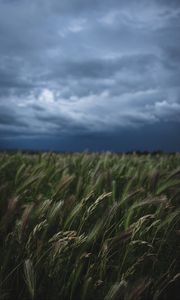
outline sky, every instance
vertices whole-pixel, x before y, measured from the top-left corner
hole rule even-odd
[[[125,0],[30,0],[0,0],[0,149],[23,149],[67,151],[107,151],[107,150],[120,152],[137,150],[157,151],[180,151],[180,0]]]

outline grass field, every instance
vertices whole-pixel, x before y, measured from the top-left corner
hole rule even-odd
[[[0,158],[0,299],[9,300],[17,299],[22,300],[30,299],[45,300],[85,300],[134,300],[138,299],[159,300],[180,299],[180,159],[180,154],[169,155],[165,154],[147,155],[120,155],[108,153],[100,154],[59,154],[47,153],[30,155],[19,153],[13,154],[1,153]]]

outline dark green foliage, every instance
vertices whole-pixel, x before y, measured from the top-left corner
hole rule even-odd
[[[55,300],[59,299],[68,300],[104,300],[132,300],[136,299],[157,300],[168,300],[173,294],[173,300],[178,299],[180,292],[180,209],[179,205],[180,195],[180,154],[170,155],[160,154],[140,156],[136,154],[120,155],[108,153],[100,154],[62,154],[46,153],[34,155],[18,153],[10,155],[5,153],[0,155],[0,300],[27,299]]]

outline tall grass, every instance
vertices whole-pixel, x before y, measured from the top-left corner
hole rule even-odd
[[[180,233],[180,154],[169,155],[163,154],[139,156],[135,154],[123,155],[108,153],[101,154],[89,153],[60,154],[48,153],[30,155],[21,153],[11,154],[0,154],[0,300],[18,299],[49,300],[61,299],[78,300],[90,299],[121,300],[147,299],[158,300],[179,299],[180,291],[180,245],[179,241]]]

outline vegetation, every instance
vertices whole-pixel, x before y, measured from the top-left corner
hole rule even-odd
[[[74,300],[89,300],[93,299],[102,300],[136,300],[140,299],[157,300],[179,299],[180,289],[180,257],[179,253],[180,219],[180,209],[179,205],[180,191],[180,154],[169,155],[165,154],[145,155],[128,154],[120,155],[109,153],[95,154],[61,154],[47,153],[30,155],[19,153],[13,154],[1,153],[0,158],[0,299],[7,300],[11,299]]]

